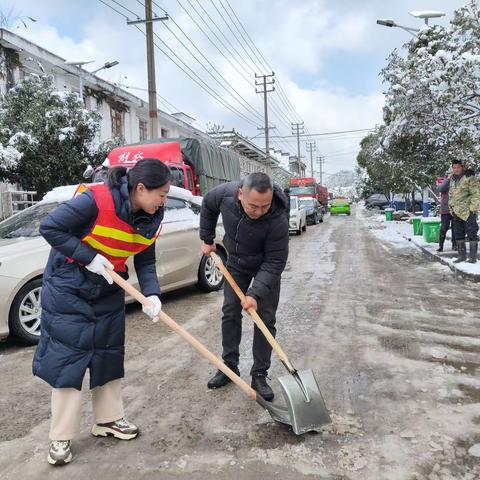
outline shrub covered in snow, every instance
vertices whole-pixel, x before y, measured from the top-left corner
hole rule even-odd
[[[74,183],[78,183],[87,164],[96,159],[99,149],[103,152],[103,145],[96,140],[101,117],[97,113],[86,110],[81,99],[77,93],[56,91],[52,76],[30,75],[7,92],[0,104],[0,175],[1,179],[20,184],[24,188],[36,190],[40,197],[47,191],[56,186]]]

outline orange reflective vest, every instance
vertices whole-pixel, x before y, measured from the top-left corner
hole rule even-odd
[[[113,197],[107,185],[100,183],[101,184],[84,185],[80,185],[76,191],[75,196],[88,190],[92,191],[98,210],[98,215],[96,221],[91,230],[81,238],[81,242],[87,244],[110,261],[114,266],[114,270],[122,272],[126,270],[126,262],[129,257],[137,254],[154,244],[161,230],[161,226],[153,237],[149,238],[137,233],[132,226],[119,218],[116,213]]]

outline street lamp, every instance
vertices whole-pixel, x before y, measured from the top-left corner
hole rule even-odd
[[[73,61],[69,61],[64,63],[67,65],[71,65],[76,66],[79,70],[79,81],[80,95],[83,102],[84,97],[83,94],[83,80],[84,72],[81,67],[84,65],[89,64],[94,62],[94,60],[90,61],[79,61],[81,62]],[[108,69],[115,66],[120,63],[117,61],[113,61],[111,62],[107,62],[102,66],[95,70],[91,72],[86,72],[87,75],[92,75],[104,69]]]
[[[388,19],[379,19],[375,22],[379,25],[390,27],[396,27],[402,29],[406,31],[415,37],[420,30],[416,28],[408,27],[397,24],[394,20]],[[430,18],[439,18],[445,16],[445,13],[440,11],[410,11],[410,15],[415,16],[413,17],[424,19],[427,26]],[[423,216],[428,218],[429,214],[429,191],[427,187],[423,191]]]
[[[444,12],[439,11],[435,11],[431,10],[433,11],[413,11],[409,12],[409,14],[417,18],[425,19],[424,20],[426,25],[430,24],[429,23],[429,19],[432,18],[438,18],[442,17],[446,15]]]
[[[415,36],[419,31],[419,29],[411,27],[407,27],[402,25],[397,24],[394,20],[390,19],[379,19],[375,22],[379,25],[380,25],[388,27],[394,27],[399,28],[406,31],[412,35]]]

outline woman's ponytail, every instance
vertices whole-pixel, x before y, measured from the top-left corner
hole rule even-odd
[[[127,168],[126,168],[122,166],[115,166],[111,168],[110,168],[108,172],[107,181],[108,186],[111,188],[120,188],[122,182],[121,181],[122,177],[124,177],[127,173]]]

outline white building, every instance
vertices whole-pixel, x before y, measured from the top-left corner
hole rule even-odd
[[[97,111],[102,117],[99,140],[105,140],[118,137],[123,139],[126,143],[133,143],[147,139],[148,131],[149,111],[147,102],[110,82],[104,80],[79,67],[67,64],[65,59],[7,30],[0,28],[0,95],[4,94],[6,90],[12,87],[29,73],[48,74],[53,76],[57,89],[79,92],[81,73],[83,79],[85,104],[88,109]],[[207,134],[193,125],[194,119],[183,112],[170,114],[158,109],[159,136],[171,138],[181,136],[209,138]]]

